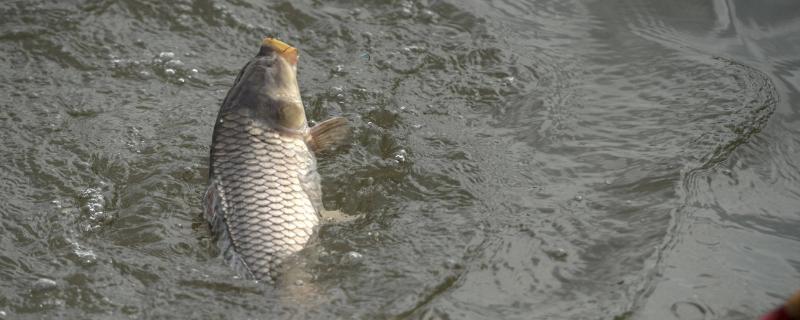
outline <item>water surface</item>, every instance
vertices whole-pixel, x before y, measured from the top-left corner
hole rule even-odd
[[[796,161],[800,153],[800,4],[793,2],[615,0],[611,1],[265,1],[237,0],[127,1],[6,1],[0,4],[0,151],[0,175],[0,318],[222,318],[637,319],[752,319],[775,306],[800,286],[800,171]],[[354,124],[355,138],[350,149],[320,158],[325,207],[359,217],[355,221],[321,227],[318,239],[298,257],[317,278],[307,285],[319,291],[300,304],[271,286],[238,277],[224,262],[205,223],[200,217],[213,122],[224,94],[265,35],[277,36],[301,49],[300,84],[309,117],[314,121],[344,115]]]

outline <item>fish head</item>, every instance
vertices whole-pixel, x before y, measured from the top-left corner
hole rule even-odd
[[[302,132],[308,129],[306,118],[297,80],[297,65],[299,54],[297,49],[279,40],[272,38],[265,38],[262,42],[259,52],[241,70],[223,103],[221,113],[237,112],[246,114],[255,120],[264,122],[277,130],[287,132]]]

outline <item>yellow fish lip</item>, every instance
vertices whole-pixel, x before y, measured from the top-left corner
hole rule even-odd
[[[288,62],[293,65],[297,64],[299,53],[298,49],[287,44],[277,39],[269,37],[265,37],[262,42],[262,46],[268,46],[274,50],[282,57]]]

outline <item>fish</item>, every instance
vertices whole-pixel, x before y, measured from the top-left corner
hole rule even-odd
[[[204,214],[226,262],[246,277],[275,283],[281,273],[281,264],[303,249],[309,243],[320,223],[323,209],[320,176],[317,170],[316,155],[345,146],[351,135],[351,127],[344,117],[332,117],[309,128],[297,79],[298,49],[276,39],[269,37],[262,40],[258,53],[244,65],[222,103],[214,126],[210,150],[208,187],[203,198]]]

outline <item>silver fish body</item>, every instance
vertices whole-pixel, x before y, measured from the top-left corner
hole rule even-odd
[[[318,223],[321,206],[320,180],[316,168],[316,159],[303,138],[295,135],[282,133],[264,123],[245,114],[235,112],[221,115],[215,128],[211,154],[210,188],[206,195],[207,218],[220,237],[221,247],[230,263],[234,265],[242,264],[255,278],[270,280],[276,278],[276,270],[283,260],[302,249],[310,239]]]

